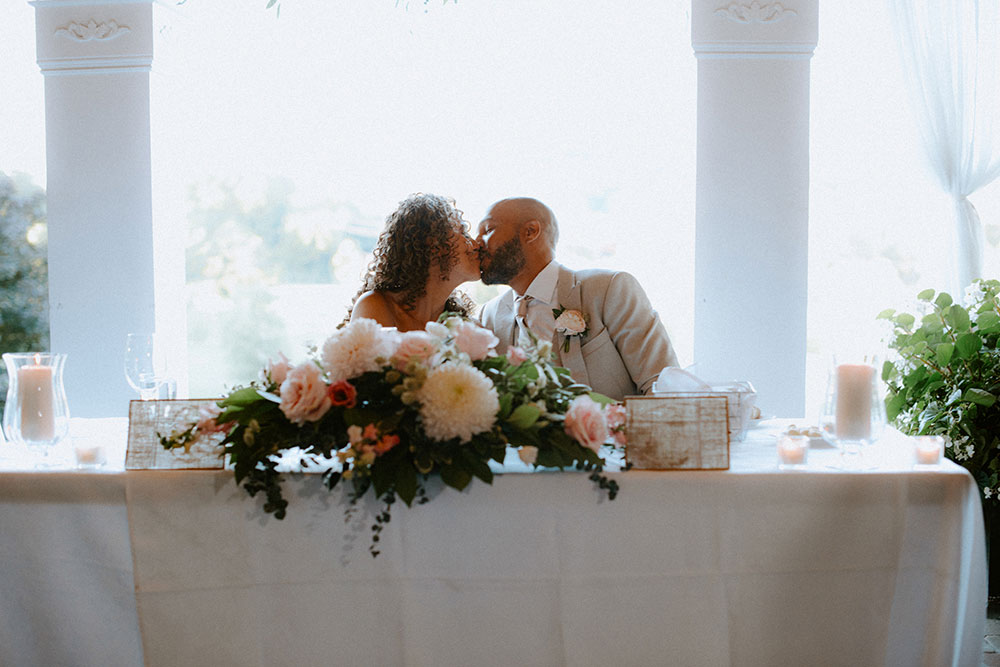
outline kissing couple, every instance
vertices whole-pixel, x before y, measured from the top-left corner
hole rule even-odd
[[[524,197],[504,199],[492,205],[478,226],[475,238],[452,199],[432,194],[415,194],[405,199],[387,219],[361,287],[347,316],[351,320],[368,318],[399,331],[421,330],[447,310],[474,319],[498,336],[497,354],[505,354],[510,347],[530,345],[533,340],[551,342],[559,365],[568,369],[575,380],[615,400],[649,391],[663,367],[679,365],[664,325],[636,279],[626,272],[595,269],[572,271],[554,260],[559,231],[554,213],[539,200]],[[505,284],[511,288],[477,310],[476,304],[456,287],[481,278],[486,285]]]

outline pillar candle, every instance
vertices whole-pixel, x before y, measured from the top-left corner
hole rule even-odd
[[[52,440],[55,435],[55,425],[53,383],[53,370],[51,366],[41,365],[37,356],[34,365],[18,368],[18,399],[20,403],[21,425],[21,435],[24,440],[35,441]]]
[[[836,367],[837,390],[836,399],[836,421],[835,425],[836,437],[841,440],[867,440],[871,434],[872,400],[873,383],[875,370],[872,366],[859,364],[843,364]]]

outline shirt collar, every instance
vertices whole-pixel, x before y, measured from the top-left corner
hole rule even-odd
[[[558,281],[560,265],[557,261],[552,260],[537,274],[526,290],[525,294],[541,302],[548,304],[555,304],[556,298],[556,290]]]

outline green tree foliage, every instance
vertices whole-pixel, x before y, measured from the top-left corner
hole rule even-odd
[[[48,301],[46,201],[44,190],[31,182],[27,176],[18,173],[12,177],[0,172],[0,353],[47,350],[49,338]],[[0,363],[0,413],[5,402],[7,385],[6,370]]]
[[[383,220],[364,216],[352,203],[330,202],[306,208],[296,206],[291,199],[295,188],[285,179],[272,179],[256,192],[233,182],[207,182],[191,188],[188,218],[189,236],[186,252],[189,363],[192,370],[191,395],[214,396],[227,387],[255,377],[263,360],[300,341],[286,341],[286,327],[277,307],[287,285],[325,285],[341,282],[336,273],[336,255],[345,240],[361,252],[370,253]],[[356,270],[341,278],[353,286],[359,284]],[[318,302],[311,307],[318,312],[332,306]]]

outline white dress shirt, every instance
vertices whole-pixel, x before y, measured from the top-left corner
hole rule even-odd
[[[553,260],[538,273],[528,287],[523,296],[531,297],[528,303],[527,313],[525,319],[528,327],[539,341],[552,341],[555,331],[555,318],[551,310],[558,308],[557,286],[559,274],[560,264]]]

